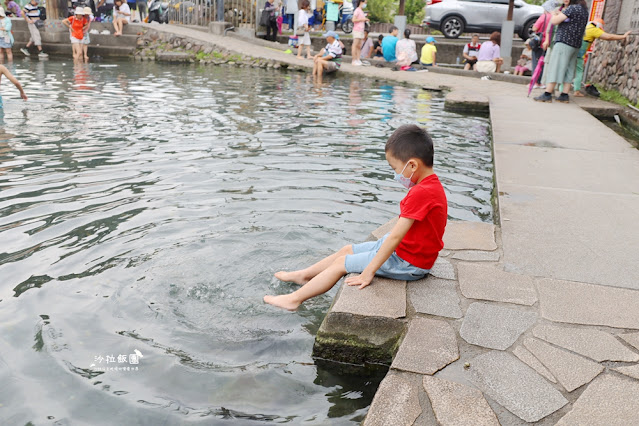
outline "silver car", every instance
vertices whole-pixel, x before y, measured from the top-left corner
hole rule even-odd
[[[442,32],[446,38],[456,38],[465,32],[477,32],[488,33],[501,30],[502,22],[506,20],[509,0],[428,0],[425,19],[423,21],[424,25]],[[532,27],[535,22],[543,13],[543,7],[534,5],[530,5],[521,0],[514,0],[513,20],[515,24],[515,30],[524,41],[533,34]]]

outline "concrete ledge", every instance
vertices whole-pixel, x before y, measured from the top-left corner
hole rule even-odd
[[[475,93],[470,92],[452,91],[445,96],[445,110],[455,112],[476,113],[489,114],[489,102],[488,97]]]
[[[225,22],[210,22],[208,28],[209,32],[216,35],[224,35],[224,31],[228,28],[232,26],[231,23]]]
[[[402,320],[380,317],[372,317],[340,312],[329,311],[322,323],[317,333],[313,349],[313,356],[320,358],[336,361],[356,364],[375,363],[390,365],[394,355],[397,351],[401,338],[405,331],[406,325]]]

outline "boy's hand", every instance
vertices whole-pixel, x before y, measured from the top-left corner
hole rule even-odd
[[[364,271],[361,275],[355,276],[350,277],[345,280],[346,284],[350,286],[359,286],[359,289],[363,289],[371,283],[374,277],[374,274],[368,274]]]

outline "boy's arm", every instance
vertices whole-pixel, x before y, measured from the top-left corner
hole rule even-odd
[[[345,280],[346,284],[352,286],[359,285],[359,289],[363,289],[370,284],[377,271],[392,254],[398,246],[414,222],[414,219],[400,217],[397,223],[392,229],[389,236],[385,239],[379,250],[369,264],[360,275],[356,276],[350,277]]]

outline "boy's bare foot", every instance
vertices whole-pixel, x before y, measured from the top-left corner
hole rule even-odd
[[[296,311],[300,304],[295,302],[291,301],[288,295],[272,296],[268,295],[263,298],[264,302],[272,305],[278,307],[291,311]]]
[[[274,276],[281,281],[286,282],[291,282],[295,283],[299,285],[305,285],[308,281],[301,271],[296,271],[290,272],[284,271],[280,271],[276,273],[275,272]]]

